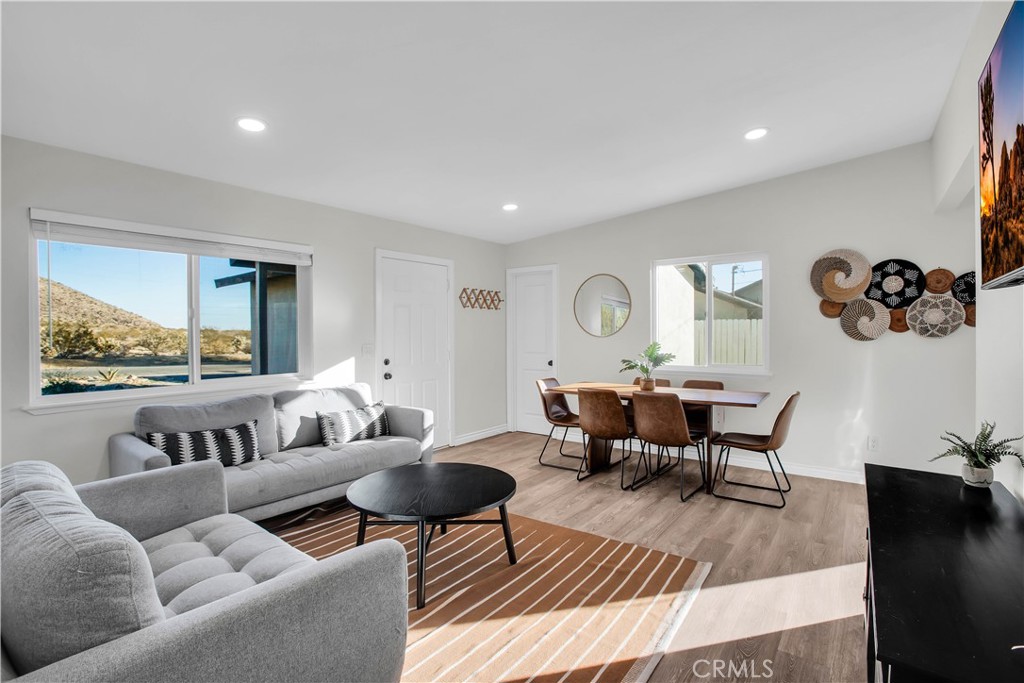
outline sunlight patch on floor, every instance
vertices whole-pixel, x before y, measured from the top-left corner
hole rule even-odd
[[[865,564],[859,562],[846,565],[721,586],[705,587],[701,589],[686,620],[670,646],[669,651],[682,651],[841,619],[863,614],[862,592],[865,578]]]

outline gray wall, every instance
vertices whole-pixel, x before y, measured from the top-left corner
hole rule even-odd
[[[29,348],[29,265],[35,257],[28,222],[29,206],[171,226],[312,244],[317,265],[313,270],[314,370],[318,383],[329,384],[376,380],[373,358],[362,356],[362,346],[374,343],[374,248],[381,248],[455,260],[454,296],[464,287],[504,289],[504,248],[496,244],[94,156],[6,137],[2,139],[2,360],[2,392],[0,396],[3,462],[37,457],[58,463],[76,483],[107,476],[106,439],[113,432],[129,430],[136,403],[36,416],[21,410],[29,401],[28,359],[35,350]],[[455,350],[453,439],[505,427],[504,312],[465,309],[454,303]]]
[[[945,429],[970,431],[974,420],[974,366],[976,330],[964,327],[946,339],[923,339],[911,333],[890,333],[873,342],[856,342],[842,333],[837,321],[822,317],[808,279],[812,262],[827,250],[843,247],[859,250],[873,263],[892,257],[911,259],[926,270],[943,266],[958,274],[974,268],[971,207],[938,214],[933,208],[929,144],[922,143],[733,190],[638,213],[509,246],[508,267],[557,263],[559,267],[559,380],[617,381],[619,360],[639,352],[651,339],[651,261],[659,259],[758,251],[768,253],[770,376],[724,376],[727,387],[771,391],[771,398],[758,410],[734,408],[726,410],[726,429],[766,432],[789,393],[802,391],[802,398],[783,458],[801,472],[856,479],[865,461],[950,472],[951,464],[926,462],[942,447],[938,438]],[[620,276],[632,293],[633,310],[625,329],[611,338],[597,339],[580,331],[572,315],[573,294],[584,278],[601,271]],[[867,452],[867,435],[878,436],[879,451]],[[677,385],[688,375],[661,373]]]

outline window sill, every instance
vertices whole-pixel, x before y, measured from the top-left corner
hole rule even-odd
[[[125,390],[103,395],[103,391],[64,395],[39,397],[20,409],[32,415],[41,415],[99,409],[129,404],[146,405],[169,402],[185,402],[189,399],[244,393],[267,393],[273,391],[295,388],[311,381],[311,378],[291,374],[260,377],[232,378],[225,380],[208,380],[201,385],[188,385],[149,389]]]
[[[700,375],[705,376],[740,376],[770,378],[774,374],[767,369],[762,367],[719,366],[713,367],[681,366],[662,366],[661,374],[684,376]]]

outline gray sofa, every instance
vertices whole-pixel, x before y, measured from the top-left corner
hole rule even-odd
[[[405,550],[396,541],[375,541],[317,562],[245,518],[227,513],[223,466],[218,462],[197,462],[73,487],[58,467],[43,461],[23,461],[0,470],[2,501],[0,538],[2,681],[398,681],[402,669],[407,631],[407,571]]]
[[[322,446],[316,411],[330,412],[360,409],[372,402],[370,388],[365,382],[338,388],[281,391],[272,395],[256,394],[202,404],[145,406],[136,411],[133,433],[116,434],[109,439],[109,460],[111,477],[171,466],[168,456],[145,441],[148,432],[184,432],[231,427],[256,418],[261,460],[224,468],[229,511],[255,521],[342,497],[353,481],[377,470],[419,462],[431,462],[433,450],[433,413],[426,409],[398,406],[385,406],[391,435],[329,447]]]

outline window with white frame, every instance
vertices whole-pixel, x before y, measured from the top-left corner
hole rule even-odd
[[[94,218],[32,208],[31,223],[36,245],[38,359],[36,397],[55,397],[70,394],[129,392],[134,395],[167,393],[169,387],[205,387],[239,384],[240,378],[273,375],[297,375],[306,365],[304,342],[309,337],[300,312],[308,308],[308,280],[312,262],[311,249],[299,245]]]
[[[767,256],[746,254],[704,258],[660,260],[653,264],[654,309],[653,313],[654,339],[661,344],[663,351],[675,354],[673,366],[681,368],[749,369],[767,369]]]

